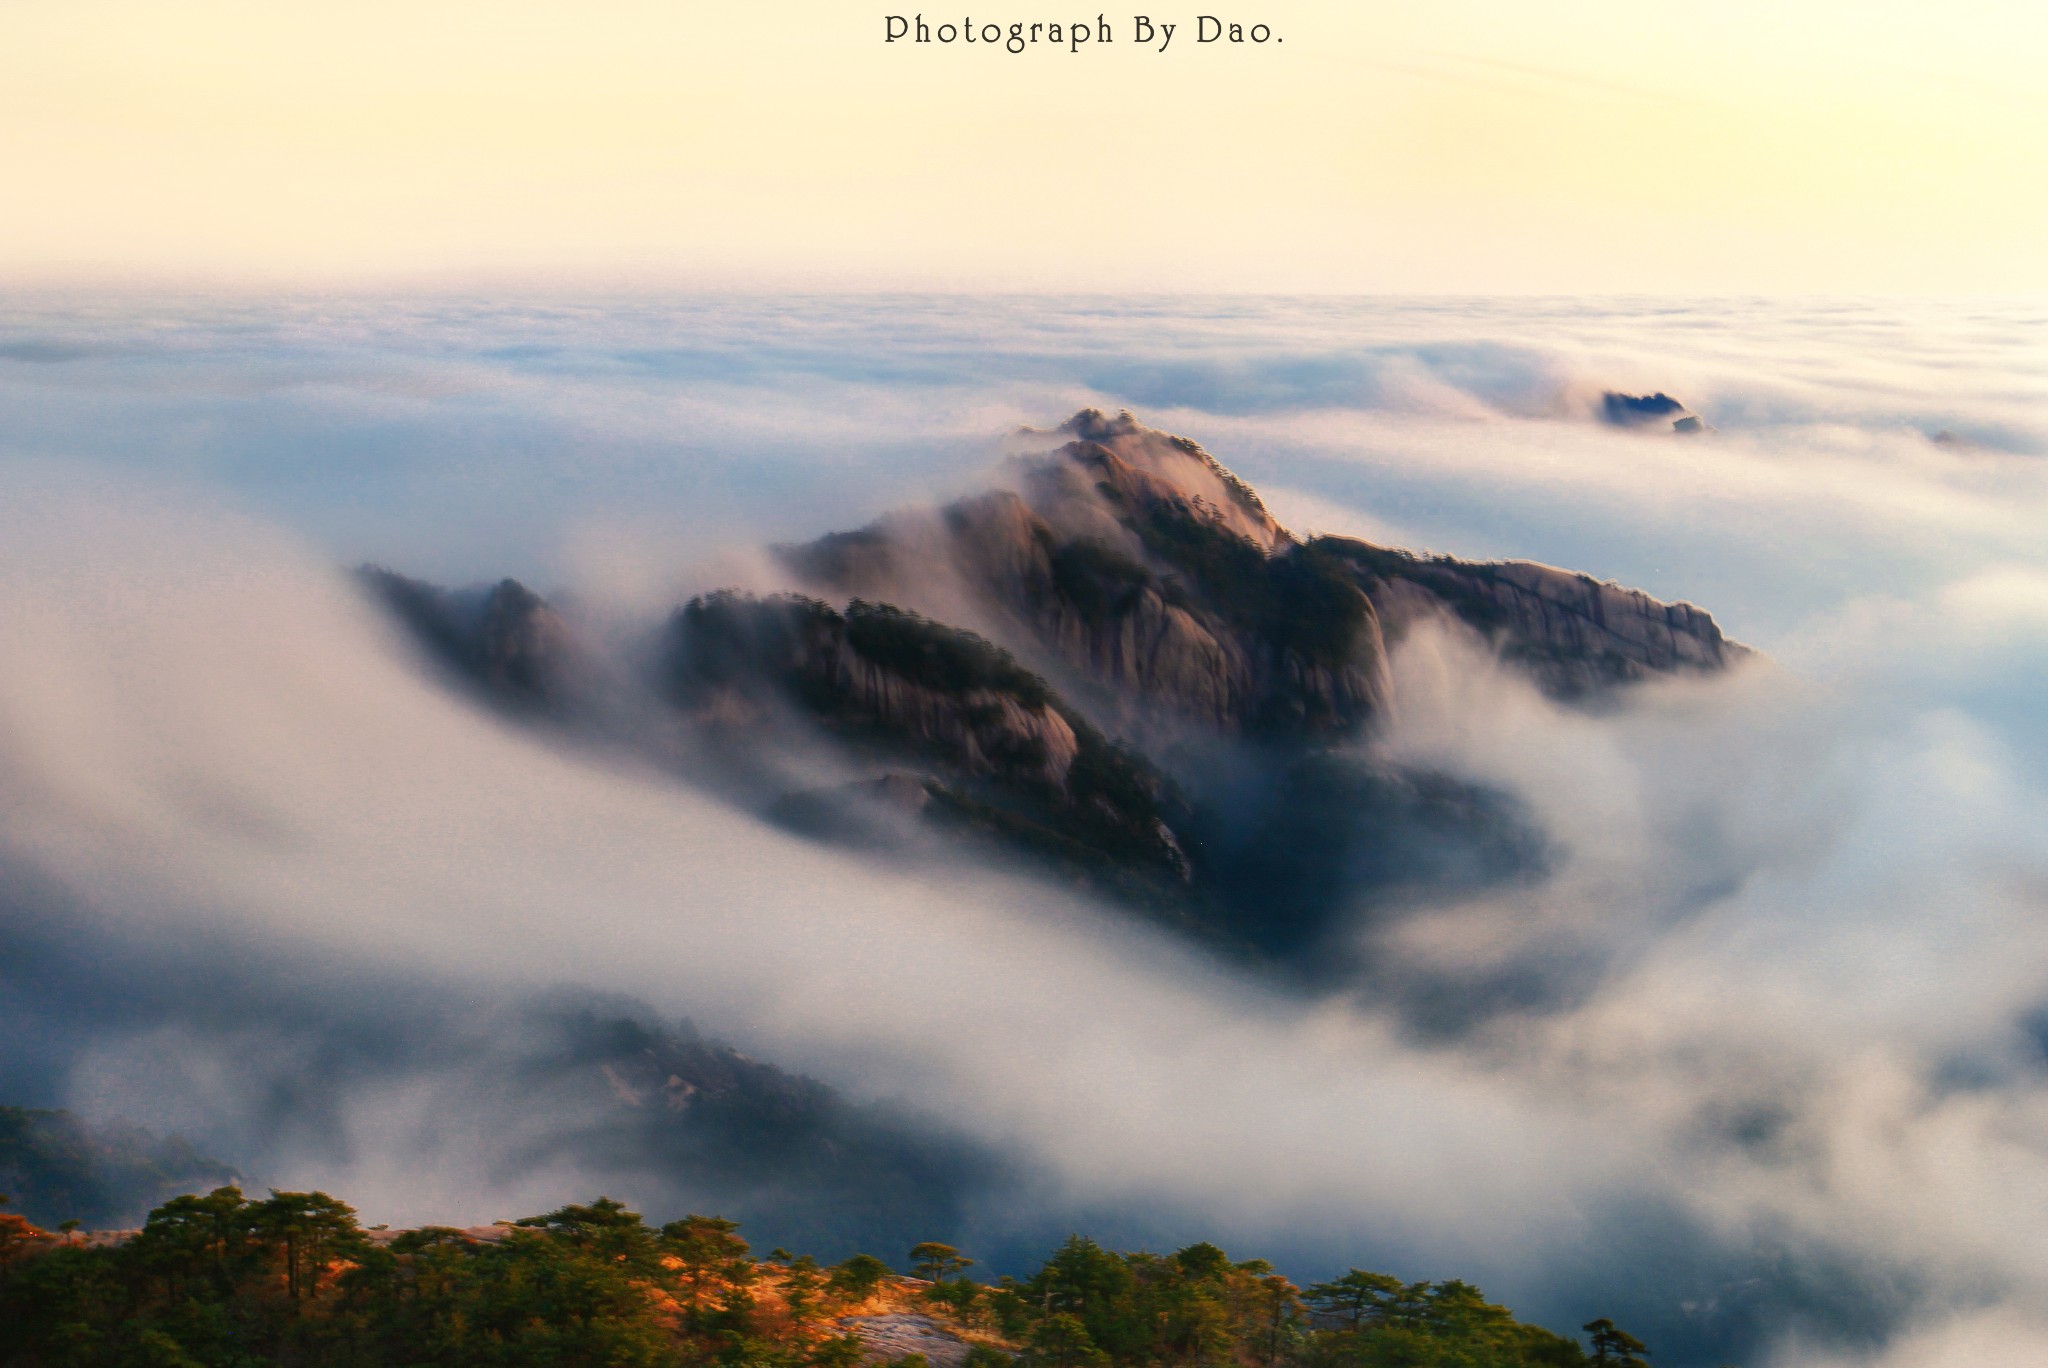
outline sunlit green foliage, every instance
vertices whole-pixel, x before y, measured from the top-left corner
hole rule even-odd
[[[888,1266],[872,1255],[856,1254],[835,1267],[830,1275],[829,1284],[835,1290],[856,1301],[867,1299],[889,1274]]]
[[[914,1246],[909,1257],[925,1282],[893,1281],[882,1261],[861,1254],[829,1270],[780,1250],[758,1263],[730,1220],[692,1215],[656,1228],[608,1197],[476,1232],[434,1227],[388,1234],[361,1230],[350,1207],[322,1193],[276,1193],[256,1201],[226,1187],[164,1204],[137,1235],[117,1243],[48,1236],[15,1219],[0,1267],[0,1361],[32,1368],[410,1368],[857,1368],[868,1357],[850,1315],[891,1308],[931,1316],[959,1336],[968,1368],[1647,1368],[1644,1346],[1608,1320],[1587,1325],[1592,1348],[1521,1322],[1466,1282],[1412,1282],[1361,1269],[1300,1289],[1262,1260],[1236,1261],[1206,1242],[1167,1255],[1114,1252],[1078,1235],[1064,1242],[1030,1278],[982,1285],[963,1276],[973,1260],[937,1241]]]

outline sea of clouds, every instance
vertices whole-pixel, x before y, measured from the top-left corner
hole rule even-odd
[[[895,1099],[1010,1157],[1023,1175],[976,1215],[987,1247],[1071,1225],[1276,1254],[1303,1278],[1362,1262],[1416,1277],[1462,1276],[1547,1324],[1613,1313],[1675,1363],[2020,1364],[2048,1351],[2048,705],[2048,310],[2011,303],[992,299],[246,300],[65,296],[12,298],[0,330],[0,854],[6,880],[5,1097],[186,1131],[274,1182],[347,1192],[377,1221],[485,1220],[587,1195],[584,1169],[496,1164],[518,1102],[364,1037],[364,1020],[574,987],[631,997],[867,1097]],[[793,840],[695,789],[523,733],[436,685],[340,572],[365,560],[457,584],[506,575],[627,614],[656,612],[763,541],[805,537],[977,486],[1017,425],[1049,425],[1090,403],[1196,438],[1260,490],[1284,523],[1467,556],[1541,559],[1700,604],[1766,658],[1724,679],[1662,682],[1594,713],[1548,702],[1466,637],[1425,631],[1401,648],[1387,725],[1360,744],[1514,793],[1558,854],[1545,881],[1361,922],[1354,988],[1308,1000],[1059,893],[975,868],[915,877]],[[1717,430],[1694,438],[1605,427],[1594,417],[1606,388],[1675,394]],[[1417,1027],[1421,995],[1511,1004],[1444,1030]]]

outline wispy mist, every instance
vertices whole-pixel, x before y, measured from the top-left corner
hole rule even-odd
[[[16,962],[6,1007],[31,1042],[9,1075],[83,1109],[244,1144],[275,1180],[350,1190],[373,1220],[489,1219],[615,1180],[682,1202],[674,1183],[561,1144],[545,1110],[598,1104],[545,1078],[520,1102],[479,1081],[560,1053],[523,1003],[607,994],[655,1024],[682,1018],[938,1136],[960,1202],[933,1215],[997,1251],[1083,1221],[1136,1238],[1255,1245],[1318,1277],[1350,1262],[1473,1280],[1537,1320],[1617,1314],[1680,1362],[2033,1362],[2048,1351],[2048,1063],[2047,724],[2036,685],[2048,656],[2048,476],[2036,315],[1877,308],[975,303],[929,318],[891,302],[527,309],[341,305],[18,314],[0,366],[10,496],[0,517],[0,823]],[[1126,402],[1202,441],[1265,491],[1283,522],[1562,563],[1698,602],[1771,655],[1724,678],[1645,685],[1592,712],[1549,701],[1472,639],[1425,629],[1398,645],[1387,723],[1359,746],[1498,788],[1526,807],[1554,853],[1543,879],[1357,919],[1355,980],[1311,1000],[1046,886],[968,865],[918,874],[800,841],[670,776],[523,731],[439,684],[336,567],[367,558],[452,579],[538,574],[626,615],[701,583],[719,553],[833,528],[979,480],[1008,426],[1057,418],[1079,400]],[[1673,391],[1720,431],[1692,438],[1605,429],[1594,416],[1602,387]]]

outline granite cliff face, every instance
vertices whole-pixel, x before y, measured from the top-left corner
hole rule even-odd
[[[1108,883],[1186,883],[1189,867],[1169,820],[1182,806],[1172,783],[1140,755],[1107,740],[1083,714],[1001,648],[983,638],[887,605],[852,600],[844,614],[817,600],[791,595],[760,599],[727,592],[693,599],[670,620],[659,657],[661,688],[674,707],[732,740],[785,727],[790,706],[857,758],[879,766],[912,766],[923,774],[891,770],[880,786],[863,782],[834,793],[793,795],[775,810],[786,823],[820,833],[855,830],[863,800],[1033,847]]]
[[[1082,744],[1044,683],[1021,669],[1004,652],[969,634],[952,632],[895,608],[854,600],[845,615],[816,600],[787,595],[761,600],[728,592],[697,598],[674,615],[664,665],[673,700],[700,719],[731,727],[762,721],[764,702],[780,690],[847,735],[928,754],[965,775],[998,775],[1064,793]]]
[[[441,664],[503,704],[535,710],[564,701],[583,662],[573,634],[562,617],[536,594],[515,580],[506,579],[486,588],[450,591],[376,567],[363,567],[358,578]]]
[[[1324,537],[1312,544],[1345,562],[1375,604],[1388,640],[1396,641],[1416,624],[1435,616],[1448,616],[1474,629],[1554,696],[1576,697],[1662,674],[1717,672],[1750,655],[1749,649],[1724,637],[1709,614],[1687,603],[1666,604],[1643,593],[1584,575],[1529,562],[1480,563],[1417,555],[1344,538]]]
[[[530,717],[605,727],[587,680],[636,676],[641,718],[613,738],[644,745],[648,712],[702,744],[662,753],[668,764],[684,753],[773,820],[817,838],[896,848],[966,843],[1106,894],[1212,939],[1283,956],[1316,944],[1332,918],[1364,897],[1441,893],[1541,871],[1544,845],[1510,801],[1443,776],[1390,771],[1357,744],[1387,703],[1389,649],[1428,620],[1462,624],[1555,697],[1586,700],[1658,675],[1723,670],[1746,654],[1701,610],[1544,565],[1428,557],[1344,537],[1299,538],[1276,521],[1254,492],[1195,443],[1088,409],[1053,431],[1024,431],[998,489],[932,511],[901,514],[776,553],[803,592],[758,597],[727,590],[694,598],[609,666],[566,617],[514,582],[453,594],[376,570],[365,579],[438,660],[488,696]]]
[[[934,572],[933,555],[992,620],[1015,629],[1035,658],[1085,684],[1126,730],[1142,730],[1162,706],[1193,726],[1241,737],[1335,738],[1355,731],[1383,700],[1387,644],[1429,616],[1451,617],[1476,630],[1553,693],[1572,696],[1662,673],[1719,670],[1743,654],[1703,611],[1539,564],[1428,558],[1343,537],[1298,538],[1273,519],[1254,492],[1193,443],[1089,409],[1048,435],[1053,449],[1012,464],[1016,488],[954,503],[928,523],[892,520],[781,551],[787,565],[817,591],[912,601]]]
[[[1014,462],[1009,473],[1019,488],[960,501],[922,525],[889,522],[781,552],[792,570],[821,592],[914,600],[935,570],[964,589],[984,615],[1022,643],[1031,658],[1070,680],[1123,731],[1147,731],[1162,709],[1187,726],[1233,736],[1340,736],[1364,721],[1384,691],[1384,651],[1376,614],[1367,596],[1318,557],[1307,555],[1250,490],[1193,443],[1087,410],[1047,438],[1069,438],[1048,454]]]
[[[1701,416],[1691,412],[1681,401],[1661,391],[1648,395],[1635,395],[1614,391],[1603,393],[1600,413],[1601,420],[1613,426],[1635,429],[1657,430],[1688,436],[1713,432]]]

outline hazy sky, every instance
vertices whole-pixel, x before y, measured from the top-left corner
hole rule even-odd
[[[1719,0],[1714,4],[1499,0],[1263,0],[1222,17],[1269,25],[1280,41],[1261,47],[1193,43],[1198,6],[1142,4],[1105,11],[1116,41],[1078,52],[883,44],[883,16],[909,0],[712,4],[697,0],[351,0],[5,0],[0,7],[0,279],[190,276],[269,283],[550,277],[727,285],[1478,291],[2036,291],[2048,289],[2048,104],[2038,80],[2048,9],[2018,0]],[[1015,3],[947,6],[946,19],[1030,21],[1094,16],[1096,9]],[[1167,52],[1141,50],[1130,36],[1138,9],[1179,27]]]

